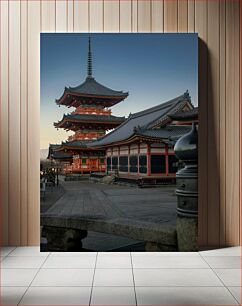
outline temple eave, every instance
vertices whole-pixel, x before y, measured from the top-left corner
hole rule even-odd
[[[93,147],[91,147],[83,146],[82,144],[78,145],[74,145],[72,146],[71,144],[65,143],[66,144],[62,144],[56,151],[56,152],[60,152],[68,150],[78,151],[82,150],[80,151],[95,151],[100,149]]]
[[[108,105],[112,106],[120,102],[127,97],[128,97],[128,93],[124,93],[119,96],[96,95],[92,94],[84,93],[83,94],[67,91],[65,90],[63,94],[60,99],[56,99],[56,104],[59,105],[63,105],[67,106],[69,105],[75,107],[79,105],[83,104],[83,102],[87,102],[86,99],[87,98],[91,99],[89,98],[99,99],[100,104]],[[75,98],[79,99],[75,101],[72,100]],[[105,99],[105,101],[100,101],[100,99]]]
[[[62,156],[64,157],[53,155],[48,159],[52,159],[62,162],[60,161],[71,162],[73,158],[71,157],[73,156],[68,157]]]
[[[75,129],[78,128],[79,125],[81,130],[82,126],[84,126],[90,124],[98,124],[99,127],[102,126],[106,128],[107,126],[110,129],[114,128],[120,125],[122,122],[90,122],[66,122],[62,123],[57,123],[53,125],[57,128],[62,128],[66,129],[71,130],[71,128],[68,123],[74,123],[75,127]],[[76,123],[78,124],[75,124]]]
[[[115,142],[102,145],[97,145],[92,147],[92,148],[103,149],[110,147],[125,145],[135,142],[139,142],[154,143],[165,143],[169,142],[169,139],[162,138],[156,137],[145,136],[145,135],[134,134],[134,135],[130,137],[130,138]]]

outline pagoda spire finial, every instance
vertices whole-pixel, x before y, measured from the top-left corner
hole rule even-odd
[[[87,76],[88,78],[92,78],[92,58],[91,43],[91,38],[89,34],[88,43],[88,55],[87,70]]]

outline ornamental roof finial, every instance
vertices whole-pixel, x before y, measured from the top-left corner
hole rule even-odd
[[[186,99],[189,101],[191,101],[191,96],[190,98],[189,90],[187,89],[183,96],[185,100]]]
[[[88,54],[87,69],[87,76],[88,78],[92,78],[92,59],[91,44],[91,38],[89,34],[88,43]]]

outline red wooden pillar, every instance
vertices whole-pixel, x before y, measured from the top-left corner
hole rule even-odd
[[[90,156],[88,156],[86,160],[87,170],[90,174],[91,168],[91,163]]]
[[[80,155],[79,154],[78,163],[78,171],[81,171],[82,169],[82,160]]]
[[[168,157],[169,159],[168,154],[168,146],[166,143],[165,148],[165,156],[166,170],[166,176],[169,176],[169,164]]]
[[[140,175],[139,168],[139,162],[140,148],[140,143],[137,144],[138,148],[137,161],[137,169],[138,167],[137,171],[138,169],[137,174]]]
[[[117,170],[119,174],[119,165],[120,151],[120,146],[118,146],[118,159],[117,157],[118,161]]]
[[[106,174],[107,172],[107,149],[105,150],[104,163],[104,170],[103,170]]]
[[[149,142],[147,145],[147,175],[150,176],[151,174],[151,150]]]
[[[81,174],[83,175],[84,170],[82,161],[84,160],[80,157],[80,162]]]

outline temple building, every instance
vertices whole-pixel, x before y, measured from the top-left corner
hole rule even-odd
[[[189,131],[193,122],[198,123],[198,108],[194,108],[188,91],[181,95],[169,101],[136,113],[130,114],[128,118],[113,116],[110,108],[128,97],[128,92],[118,91],[113,90],[97,82],[92,75],[92,61],[91,42],[89,36],[88,47],[87,76],[83,83],[75,87],[66,87],[61,97],[56,100],[56,104],[75,108],[72,112],[64,115],[60,121],[54,123],[55,128],[73,132],[72,136],[60,144],[50,144],[48,158],[62,162],[65,166],[64,170],[65,174],[102,172],[108,174],[114,174],[124,180],[151,181],[155,183],[174,182],[178,166],[178,161],[173,150],[176,140]]]
[[[114,173],[121,179],[134,180],[142,182],[146,180],[156,183],[175,182],[175,176],[178,166],[178,161],[173,150],[175,142],[181,136],[190,131],[191,127],[191,121],[196,115],[198,110],[192,105],[189,93],[187,92],[169,101],[148,109],[132,114],[118,127],[108,134],[89,144],[90,147],[102,150],[106,150],[106,155],[107,173]],[[185,114],[189,115],[186,121],[181,122],[180,117],[184,118]]]
[[[110,108],[123,100],[128,96],[127,92],[113,90],[97,82],[92,75],[92,61],[91,42],[89,36],[88,47],[87,77],[84,82],[78,86],[74,87],[65,87],[63,94],[60,98],[56,100],[56,104],[76,108],[73,112],[64,115],[60,121],[54,123],[55,128],[59,129],[61,128],[67,131],[73,131],[74,133],[68,140],[59,144],[50,144],[48,158],[60,161],[66,164],[65,173],[86,173],[106,171],[105,158],[105,150],[88,146],[87,144],[104,136],[108,130],[116,128],[125,121],[125,117],[117,117],[112,115]]]

